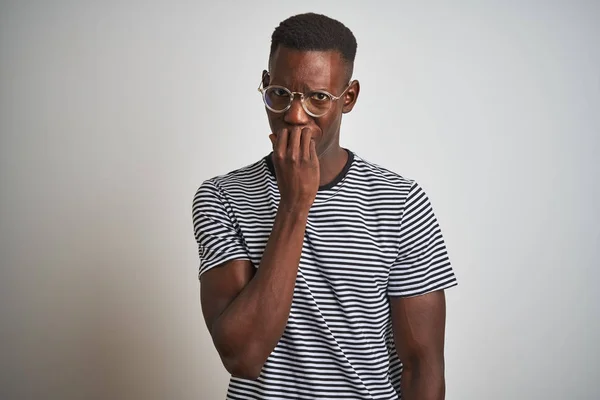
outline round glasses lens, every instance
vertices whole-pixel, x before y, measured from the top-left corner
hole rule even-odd
[[[277,111],[281,111],[285,109],[289,106],[291,97],[289,92],[282,88],[276,87],[271,87],[266,90],[264,97],[266,105],[270,108]]]
[[[332,98],[328,94],[321,92],[312,92],[307,94],[305,98],[305,105],[310,112],[318,116],[323,115],[328,112],[332,105]]]

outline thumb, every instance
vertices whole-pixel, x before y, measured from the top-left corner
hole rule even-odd
[[[272,133],[269,136],[269,138],[272,144],[273,148],[275,147],[276,141],[276,135]]]

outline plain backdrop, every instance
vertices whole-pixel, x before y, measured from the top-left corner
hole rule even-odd
[[[449,291],[446,346],[447,400],[600,399],[600,157],[600,2],[596,1],[326,1],[212,1],[56,1],[0,1],[0,399],[223,400],[228,379],[211,342],[200,311],[197,248],[193,237],[191,209],[193,195],[203,180],[254,162],[270,151],[268,124],[257,87],[266,66],[271,33],[281,20],[299,12],[316,11],[343,21],[358,38],[355,78],[363,85],[356,108],[342,120],[342,144],[366,159],[420,182],[430,196],[439,219],[460,284]]]

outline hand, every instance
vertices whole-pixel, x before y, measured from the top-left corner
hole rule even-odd
[[[291,129],[283,129],[276,135],[272,133],[269,137],[273,145],[273,159],[280,195],[280,208],[284,207],[286,211],[293,211],[308,212],[314,201],[319,187],[320,179],[319,161],[316,151],[315,142],[312,136],[313,134],[309,128],[295,127]]]

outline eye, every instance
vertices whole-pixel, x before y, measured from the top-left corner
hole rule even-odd
[[[280,88],[272,88],[271,91],[272,94],[276,96],[281,97],[288,96],[288,94],[284,89]]]
[[[329,96],[326,94],[322,92],[314,92],[311,94],[311,98],[312,100],[321,101],[325,101],[329,100]]]

